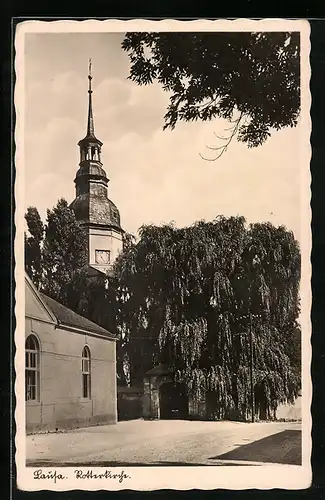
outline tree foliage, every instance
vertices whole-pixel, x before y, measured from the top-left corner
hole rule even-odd
[[[254,367],[254,387],[258,411],[269,417],[281,401],[293,401],[300,386],[299,344],[298,331],[300,263],[299,247],[292,234],[283,227],[276,228],[269,223],[247,226],[243,217],[219,217],[213,222],[199,222],[187,228],[177,229],[170,225],[141,227],[139,242],[131,246],[120,256],[115,267],[118,284],[118,322],[123,336],[125,349],[130,359],[131,380],[141,380],[144,371],[152,367],[152,363],[165,362],[173,368],[176,380],[185,383],[188,392],[198,399],[210,394],[208,411],[213,415],[225,416],[237,408],[244,419],[250,407],[249,390],[250,345],[248,336],[252,330]],[[294,355],[293,342],[297,345]]]
[[[44,226],[40,216],[36,208],[34,207],[28,207],[25,217],[29,234],[28,236],[25,232],[25,263],[27,272],[37,287],[39,287],[42,273],[42,251],[41,247],[44,236]]]
[[[67,201],[61,198],[52,210],[47,210],[47,216],[44,241],[43,246],[43,272],[42,287],[45,292],[52,297],[57,299],[62,303],[68,305],[75,310],[76,306],[72,307],[73,301],[79,301],[77,287],[79,289],[86,275],[85,270],[87,263],[87,244],[86,235],[83,229],[76,219],[73,210],[69,208]],[[78,287],[75,285],[79,283]]]
[[[75,310],[79,307],[81,300],[80,291],[85,287],[87,256],[86,236],[81,226],[76,220],[73,212],[68,206],[66,200],[60,199],[52,210],[47,210],[47,218],[44,225],[35,207],[29,207],[25,216],[30,236],[25,235],[25,268],[33,281],[46,294]]]
[[[170,102],[165,117],[165,128],[173,129],[178,121],[205,121],[221,117],[232,123],[228,137],[219,138],[223,143],[215,149],[217,157],[223,153],[234,136],[249,147],[259,146],[267,140],[272,129],[279,130],[287,126],[294,127],[297,123],[300,107],[300,43],[299,32],[231,32],[205,33],[166,32],[152,33],[127,33],[122,43],[122,47],[129,55],[131,65],[129,78],[141,86],[158,82],[170,96]]]
[[[270,417],[281,402],[292,402],[300,389],[301,372],[300,329],[297,321],[299,310],[300,252],[292,233],[281,227],[275,227],[269,223],[247,225],[243,217],[219,217],[211,222],[200,221],[189,227],[178,229],[171,225],[156,226],[148,225],[141,228],[138,243],[130,235],[125,239],[124,250],[115,263],[113,276],[91,278],[87,273],[87,263],[85,234],[65,200],[61,199],[52,210],[48,210],[44,226],[36,209],[30,207],[25,215],[30,235],[26,237],[26,268],[41,290],[50,296],[108,329],[121,334],[121,340],[118,344],[118,372],[122,383],[130,379],[132,383],[142,382],[144,372],[161,362],[168,364],[173,370],[176,380],[183,383],[196,402],[205,398],[208,416],[223,418],[235,410],[246,419],[250,408],[250,365],[251,359],[250,338],[252,338],[254,375],[253,380],[257,411],[264,417]],[[129,368],[128,373],[124,372],[126,363]]]

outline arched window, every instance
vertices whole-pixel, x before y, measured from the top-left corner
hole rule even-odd
[[[37,338],[33,335],[29,335],[26,340],[25,347],[25,397],[26,401],[39,401],[40,385],[39,368],[40,364],[39,359],[39,344]]]
[[[82,353],[82,382],[83,398],[87,398],[90,399],[91,397],[91,360],[89,347],[85,346]]]

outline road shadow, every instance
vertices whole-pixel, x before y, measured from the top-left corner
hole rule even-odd
[[[59,463],[49,460],[44,459],[37,461],[26,461],[26,467],[31,467],[35,468],[50,467],[56,468],[63,467],[73,467],[77,468],[82,467],[103,467],[107,468],[116,467],[166,467],[178,467],[176,466],[182,467],[187,466],[191,467],[218,466],[232,466],[236,465],[243,466],[250,466],[255,464],[237,463],[229,463],[217,462],[212,464],[202,463],[191,463],[181,462],[163,461],[159,461],[148,463],[129,462],[109,461],[104,461],[100,462],[98,461],[91,463],[92,462],[63,463]]]
[[[229,452],[214,457],[210,457],[209,460],[222,460],[262,462],[283,464],[290,465],[302,465],[302,451],[301,430],[286,430],[281,432],[239,447]]]

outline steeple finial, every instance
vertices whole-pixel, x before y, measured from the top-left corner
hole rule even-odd
[[[94,136],[94,124],[92,106],[92,90],[91,85],[92,77],[91,70],[92,66],[91,59],[89,59],[89,69],[88,73],[89,87],[88,91],[89,97],[88,117],[87,128],[87,136],[95,137]]]
[[[91,78],[92,77],[91,74],[91,66],[92,68],[91,58],[89,58],[89,77]]]

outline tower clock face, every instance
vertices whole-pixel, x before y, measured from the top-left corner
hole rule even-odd
[[[95,261],[96,263],[101,265],[108,264],[110,260],[110,252],[107,250],[96,250],[95,253]]]

